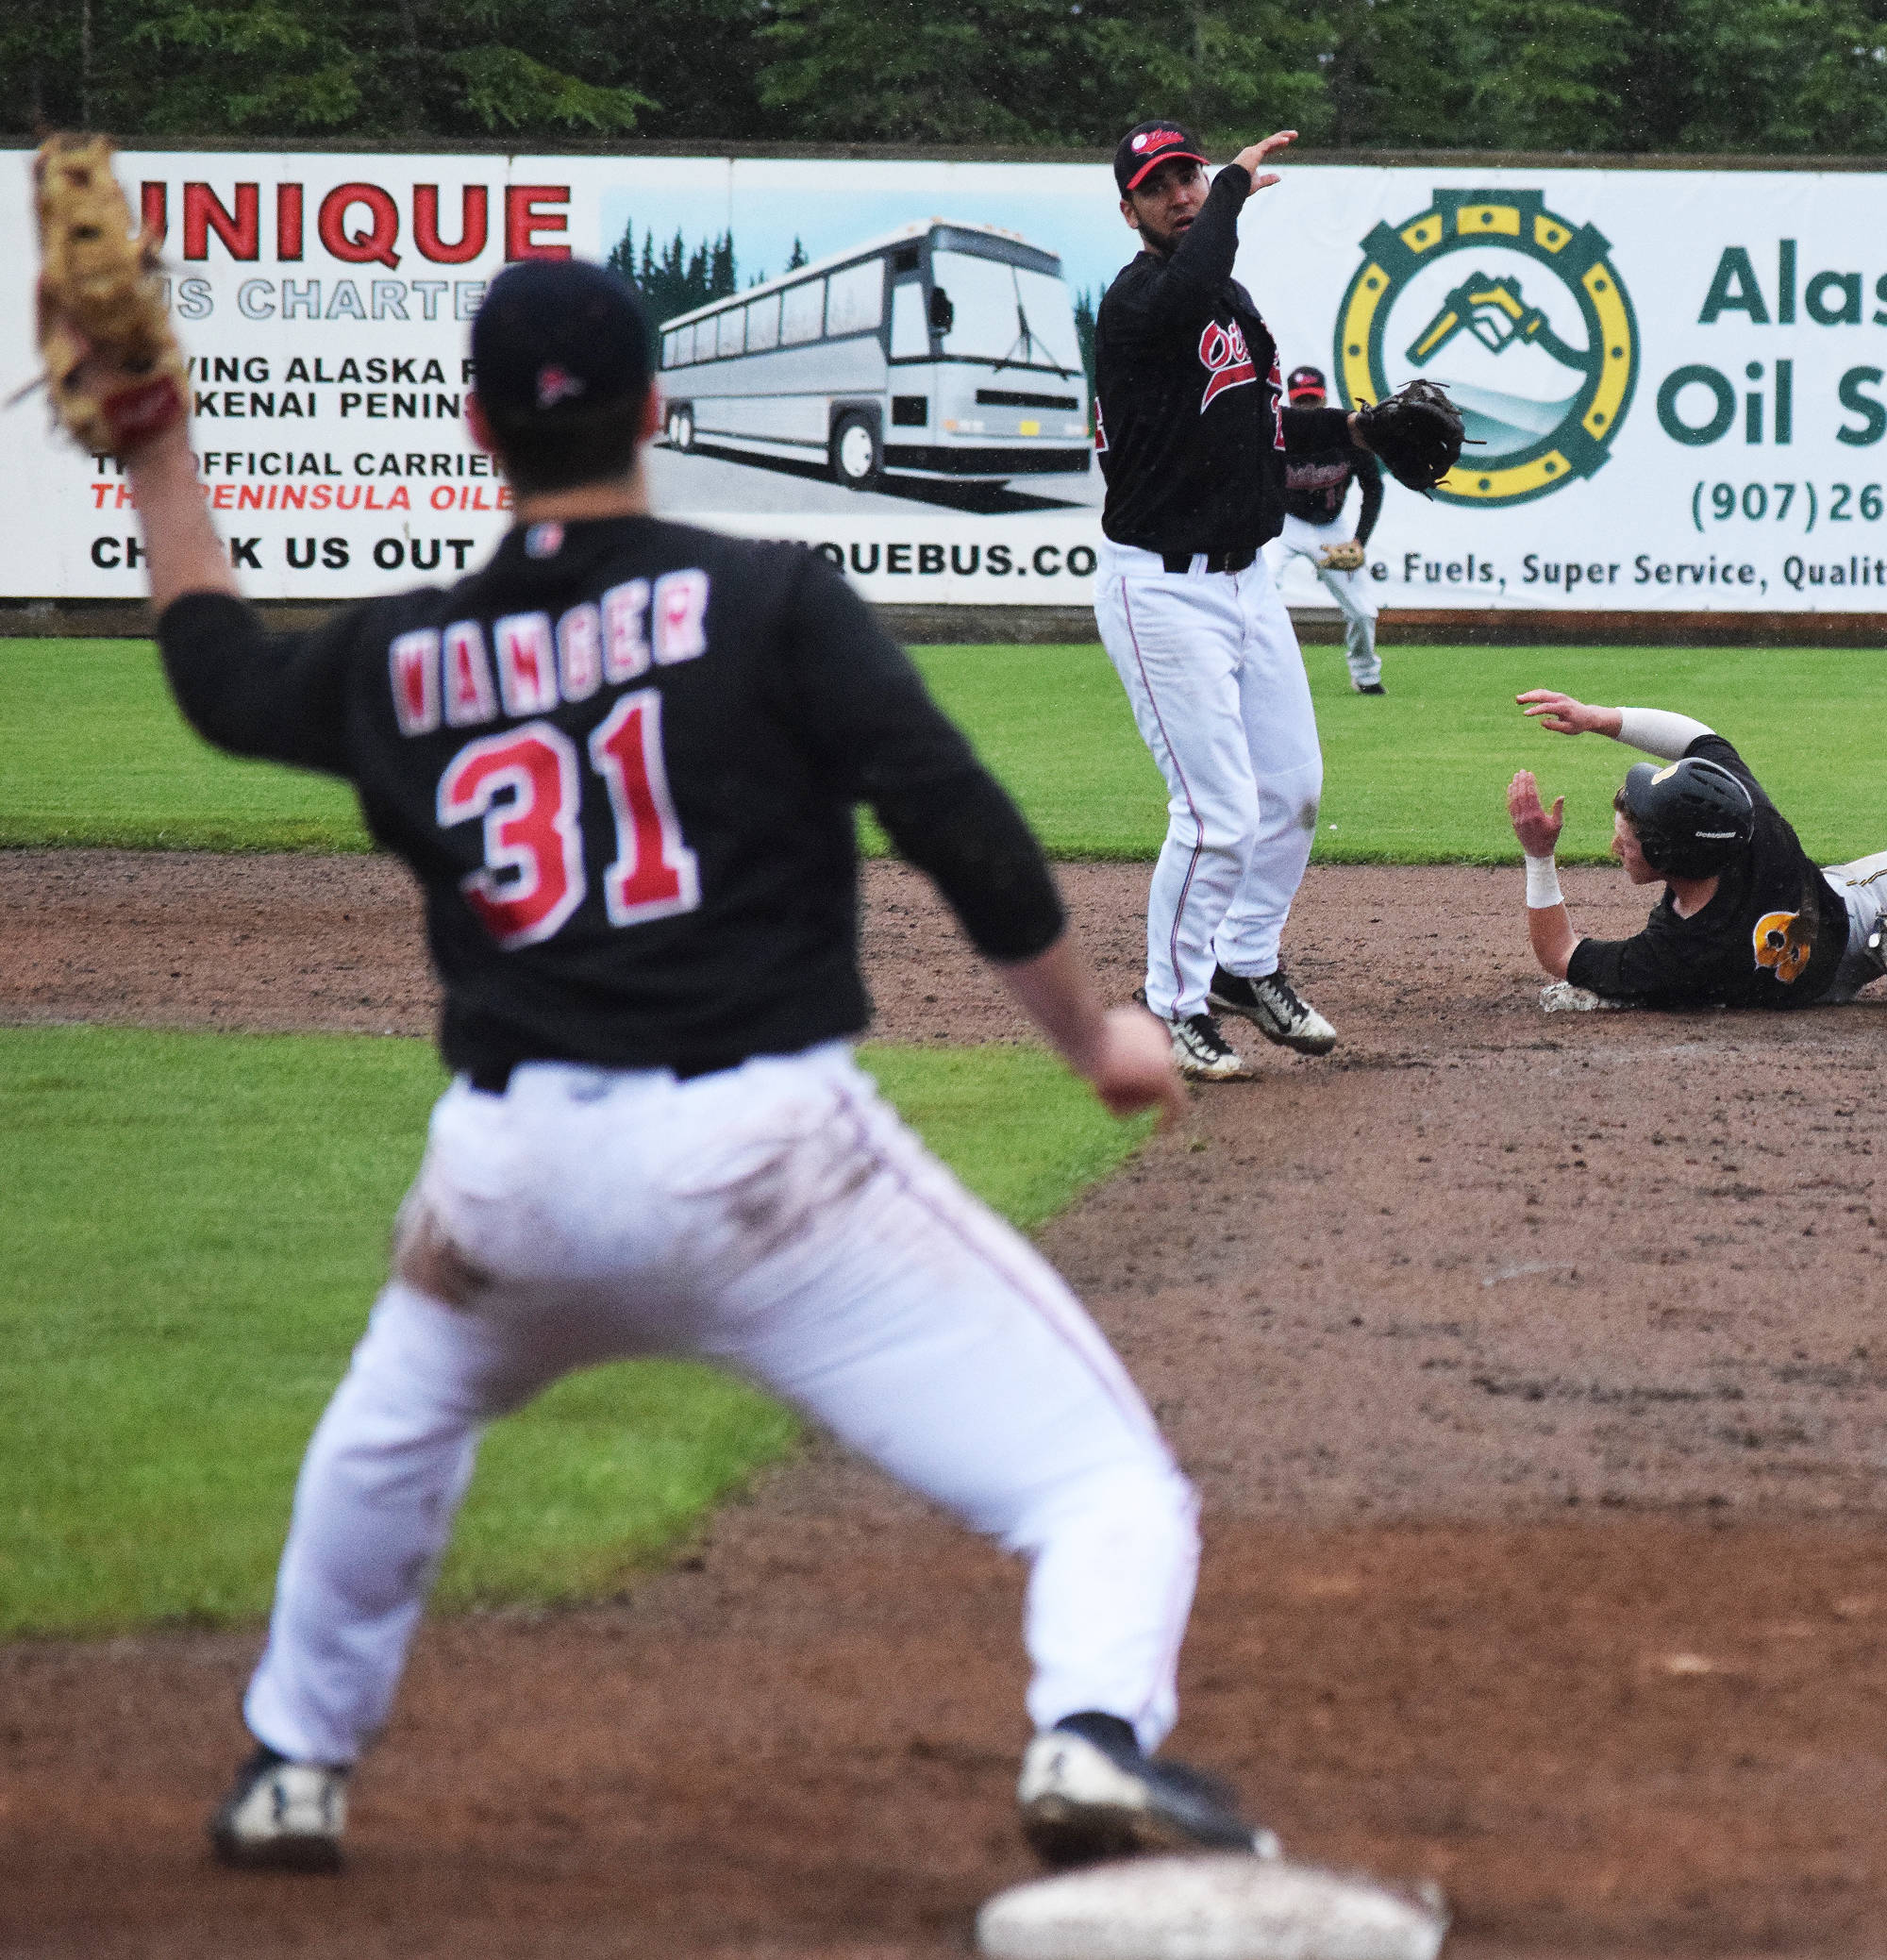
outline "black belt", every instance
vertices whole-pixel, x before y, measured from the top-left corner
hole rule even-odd
[[[1206,553],[1206,570],[1210,573],[1236,573],[1248,568],[1254,561],[1257,555],[1255,547],[1245,547]],[[1172,574],[1185,574],[1191,571],[1194,553],[1165,553],[1162,560],[1165,572]]]
[[[501,1097],[507,1094],[513,1073],[523,1063],[482,1065],[469,1072],[468,1081],[473,1088],[481,1093]],[[715,1063],[701,1064],[669,1064],[669,1072],[684,1081],[717,1072],[739,1064]]]

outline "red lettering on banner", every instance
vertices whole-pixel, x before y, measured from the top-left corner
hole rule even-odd
[[[187,260],[208,259],[208,234],[213,230],[236,260],[256,260],[259,255],[259,184],[239,182],[235,187],[235,211],[226,209],[207,182],[188,181],[183,188],[183,258]]]
[[[1217,395],[1234,387],[1257,382],[1258,377],[1240,327],[1234,322],[1227,327],[1210,321],[1200,338],[1198,355],[1210,377],[1199,406],[1202,413]]]
[[[278,261],[300,261],[303,257],[303,186],[298,183],[279,183],[276,187],[276,258]]]
[[[511,185],[505,190],[507,260],[536,259],[568,260],[572,250],[567,243],[539,244],[535,233],[567,231],[567,212],[549,208],[556,204],[567,205],[571,194],[569,187]]]
[[[143,233],[161,244],[167,232],[167,184],[158,181],[144,180],[141,188],[142,226]]]
[[[442,241],[439,230],[440,193],[437,184],[416,184],[413,191],[413,238],[419,251],[428,260],[439,263],[460,264],[476,259],[485,248],[489,226],[489,195],[485,185],[464,185],[461,192],[461,218],[459,242],[450,245]]]
[[[399,213],[392,194],[377,185],[357,182],[338,186],[323,198],[316,224],[322,243],[331,256],[347,263],[378,262],[394,269],[401,260],[393,248],[399,234]],[[363,206],[371,215],[371,228],[349,235],[344,222],[351,209]]]

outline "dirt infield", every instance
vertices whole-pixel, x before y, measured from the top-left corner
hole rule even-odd
[[[1887,1093],[1887,996],[1786,1018],[1541,1014],[1511,872],[1316,869],[1293,924],[1294,973],[1344,1036],[1327,1063],[1259,1048],[1256,1083],[1196,1093],[1193,1134],[1169,1134],[1043,1235],[1128,1358],[1203,1491],[1209,1550],[1175,1749],[1239,1778],[1298,1854],[1443,1881],[1457,1905],[1457,1955],[1879,1954],[1887,1920],[1887,1576],[1879,1552],[1887,1392],[1887,1199],[1877,1166]],[[854,1465],[819,1447],[720,1516],[693,1556],[620,1600],[574,1613],[463,1617],[427,1630],[386,1745],[358,1777],[354,1867],[341,1882],[233,1879],[205,1863],[200,1820],[242,1743],[233,1702],[255,1647],[252,1633],[0,1647],[0,1952],[9,1955],[709,1955],[898,1960],[962,1953],[976,1901],[1026,1870],[1008,1798],[1020,1739],[1019,1574]],[[0,1019],[424,1030],[432,1010],[403,877],[378,861],[0,853]],[[885,1034],[930,1042],[1020,1032],[912,879],[881,865],[868,879],[867,952]],[[1144,870],[1071,866],[1065,879],[1083,936],[1118,995],[1136,978]],[[1580,922],[1618,930],[1641,909],[1612,873],[1566,875]]]

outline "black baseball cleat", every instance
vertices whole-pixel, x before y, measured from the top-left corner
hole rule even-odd
[[[346,1809],[346,1767],[294,1763],[261,1744],[241,1767],[230,1789],[209,1823],[209,1834],[216,1856],[223,1864],[242,1868],[331,1873],[340,1870]]]
[[[1338,1036],[1332,1025],[1295,993],[1280,968],[1270,975],[1255,979],[1237,976],[1217,965],[1208,992],[1208,1005],[1220,1012],[1237,1014],[1253,1023],[1268,1040],[1308,1055],[1327,1055],[1334,1047]]]
[[[1380,680],[1365,684],[1352,682],[1353,692],[1365,695],[1386,695],[1386,688]]]
[[[1209,1014],[1200,1013],[1167,1023],[1176,1067],[1183,1080],[1200,1081],[1249,1081],[1251,1071]]]
[[[1144,1853],[1204,1849],[1244,1851],[1270,1859],[1280,1855],[1277,1838],[1241,1818],[1235,1794],[1215,1779],[1181,1764],[1150,1758],[1142,1751],[1129,1723],[1102,1712],[1084,1712],[1068,1717],[1032,1739],[1024,1759],[1017,1794],[1024,1834],[1038,1856],[1054,1868]]]

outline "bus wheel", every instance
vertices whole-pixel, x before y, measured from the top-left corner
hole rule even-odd
[[[857,412],[843,416],[833,430],[830,451],[831,470],[837,481],[847,488],[861,490],[875,485],[881,472],[882,455],[877,431],[871,418]]]
[[[692,448],[694,437],[694,427],[691,410],[683,406],[671,412],[668,427],[669,440],[674,447],[684,452]]]

